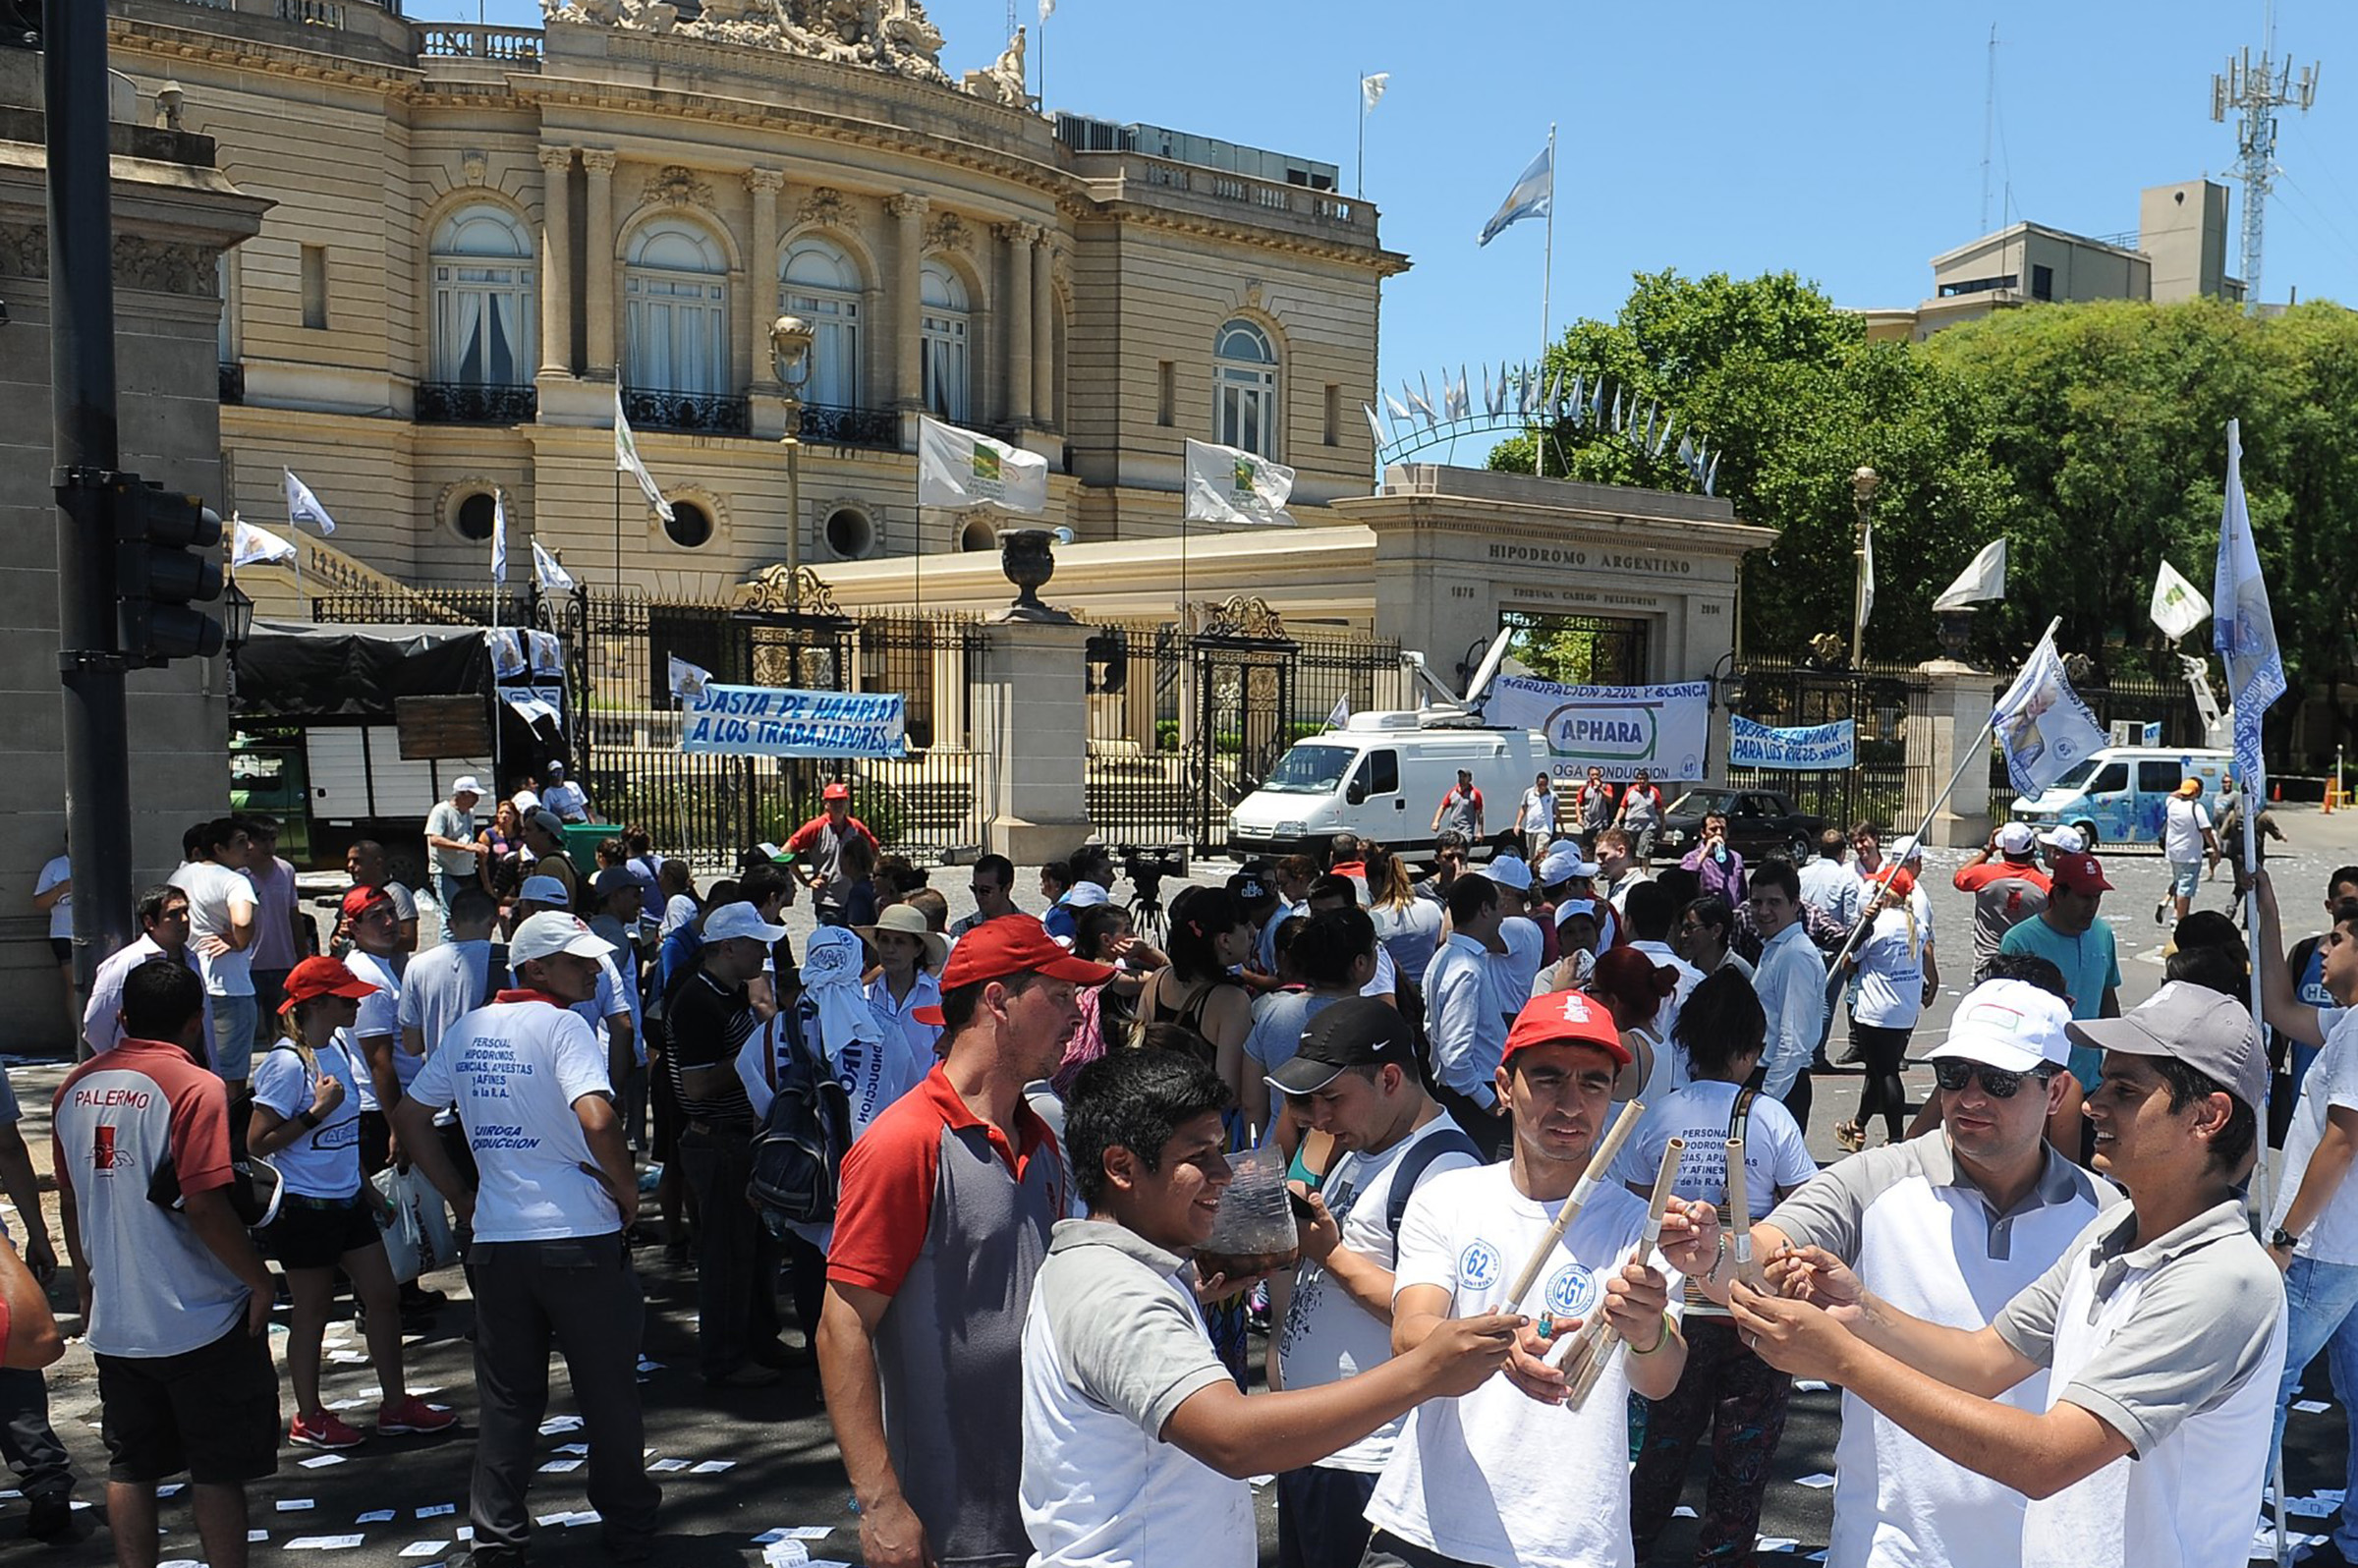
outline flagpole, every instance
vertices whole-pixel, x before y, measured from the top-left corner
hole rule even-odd
[[[502,705],[500,697],[496,653],[491,661],[492,689],[491,737],[493,756],[492,785],[494,803],[503,798],[501,728]],[[505,544],[504,508],[498,505],[500,498],[495,490],[495,508],[498,518],[501,569],[492,586],[491,610],[492,644],[496,646],[500,620],[501,602],[505,589]]]
[[[1551,122],[1548,142],[1549,194],[1544,265],[1543,292],[1543,328],[1541,344],[1542,369],[1544,374],[1544,358],[1548,348],[1551,319],[1552,245],[1555,185],[1555,162],[1556,125]]]
[[[1367,74],[1362,72],[1359,79],[1358,108],[1357,173],[1355,181],[1355,197],[1364,199],[1365,146],[1365,127],[1367,119],[1366,91]]]

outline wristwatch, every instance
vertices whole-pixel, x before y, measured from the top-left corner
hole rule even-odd
[[[2270,1249],[2275,1251],[2292,1251],[2297,1245],[2298,1237],[2279,1227],[2272,1230],[2268,1244]]]

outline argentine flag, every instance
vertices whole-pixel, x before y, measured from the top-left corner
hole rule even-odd
[[[1527,167],[1502,204],[1481,232],[1479,245],[1486,246],[1502,231],[1524,218],[1548,215],[1551,210],[1553,185],[1552,170],[1553,140]]]

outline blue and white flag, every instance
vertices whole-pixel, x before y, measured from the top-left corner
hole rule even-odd
[[[1552,153],[1552,136],[1548,144],[1526,168],[1501,205],[1482,231],[1479,243],[1484,247],[1509,226],[1526,218],[1548,215],[1551,210],[1553,188]]]
[[[671,653],[668,665],[668,683],[671,696],[685,700],[693,700],[702,697],[712,679],[710,671]]]
[[[577,585],[555,556],[534,537],[533,544],[535,580],[542,592],[572,592]]]
[[[291,526],[307,521],[311,523],[324,534],[332,534],[336,528],[335,522],[308,485],[292,473],[291,469],[285,469],[284,474],[286,499]]]
[[[294,543],[245,522],[232,513],[232,569],[295,560],[299,551]]]
[[[2229,420],[2227,436],[2227,476],[2213,597],[2214,646],[2225,665],[2232,708],[2235,772],[2245,800],[2265,801],[2265,769],[2262,754],[2262,721],[2266,709],[2286,691],[2286,681],[2252,532],[2240,471],[2239,420]]]
[[[2035,797],[2068,769],[2106,744],[2106,735],[2070,685],[2050,637],[2042,641],[1993,712],[1994,735],[2005,756],[2010,779],[2018,794]]]
[[[504,585],[507,580],[507,546],[504,511],[504,493],[495,488],[493,523],[491,541],[491,578],[495,583]]]
[[[1351,712],[1347,697],[1339,698],[1328,715],[1327,726],[1330,730],[1343,730],[1346,726]]]

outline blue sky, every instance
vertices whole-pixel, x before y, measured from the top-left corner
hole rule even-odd
[[[1615,311],[1635,270],[1798,271],[1846,306],[1914,306],[1930,289],[1929,257],[1979,235],[1989,27],[1999,23],[1997,134],[1991,142],[1991,226],[2020,218],[2093,236],[2134,230],[2141,187],[2225,171],[2235,155],[2233,128],[2210,120],[2210,80],[2232,51],[2264,39],[2263,0],[2078,0],[2040,7],[1692,0],[1685,4],[1602,5],[1591,0],[1495,0],[1486,5],[1366,0],[1060,0],[1045,40],[1046,98],[1051,107],[1122,122],[1141,121],[1326,160],[1353,188],[1360,72],[1389,71],[1389,92],[1367,121],[1367,195],[1381,207],[1383,242],[1416,263],[1385,289],[1382,379],[1530,355],[1539,338],[1543,224],[1526,221],[1480,250],[1474,237],[1557,121],[1559,145],[1553,322]],[[2279,0],[2278,52],[2326,66],[2315,110],[2281,119],[2277,191],[2269,210],[2265,298],[2334,298],[2358,307],[2358,7],[2347,0]],[[1005,0],[927,0],[952,73],[988,63],[1004,41]],[[412,18],[475,19],[476,0],[407,0]],[[537,0],[488,0],[490,21],[537,26]],[[1017,0],[1032,30],[1038,88],[1038,0]],[[2231,188],[2231,222],[2240,225],[2243,192]]]

